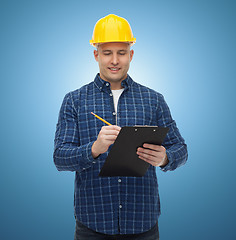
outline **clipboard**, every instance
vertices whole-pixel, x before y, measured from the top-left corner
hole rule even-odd
[[[169,128],[165,127],[149,126],[126,126],[122,127],[111,149],[99,174],[100,177],[126,176],[135,177],[140,177],[144,176],[148,169],[150,164],[139,158],[136,152],[138,147],[142,147],[144,143],[148,143],[152,144],[161,145],[165,138]]]

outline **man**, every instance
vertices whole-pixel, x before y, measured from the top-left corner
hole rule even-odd
[[[160,205],[157,180],[155,167],[159,166],[162,171],[174,170],[185,163],[187,159],[187,147],[179,132],[175,122],[172,118],[168,107],[162,95],[155,91],[137,83],[127,74],[134,52],[130,47],[136,40],[133,36],[129,23],[123,18],[111,14],[97,21],[95,26],[92,40],[89,42],[97,48],[94,52],[94,56],[99,65],[100,72],[96,76],[93,82],[67,94],[64,99],[60,112],[55,137],[54,163],[59,171],[76,171],[75,182],[74,207],[76,222],[75,239],[138,239],[153,240],[159,239],[158,220],[160,213]],[[146,174],[142,177],[98,177],[110,149],[122,126],[147,125],[169,127],[169,131],[164,141],[163,146],[159,146],[146,143],[137,149],[137,154],[141,160],[148,162],[150,166]],[[92,111],[113,125],[108,126],[93,116]]]

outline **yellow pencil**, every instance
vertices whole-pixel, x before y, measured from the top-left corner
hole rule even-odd
[[[111,124],[97,115],[92,112],[90,113],[92,114],[99,119],[108,125],[113,125]]]

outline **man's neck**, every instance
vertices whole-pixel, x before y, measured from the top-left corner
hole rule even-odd
[[[110,85],[111,90],[118,90],[123,88],[121,84],[123,80],[127,78],[127,74],[125,78],[119,81],[115,82],[116,81],[112,82],[114,81],[105,80],[106,79],[102,77],[104,76],[101,76],[100,72],[99,74],[100,78],[104,80],[105,81],[107,81],[111,84]]]
[[[118,90],[124,88],[121,86],[121,82],[113,83],[115,82],[110,82],[110,86],[111,90]]]

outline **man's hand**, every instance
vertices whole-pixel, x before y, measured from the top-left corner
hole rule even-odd
[[[99,156],[101,154],[106,152],[111,144],[113,144],[118,135],[121,128],[121,127],[115,125],[111,125],[109,126],[103,126],[100,131],[98,136],[97,139],[92,146],[92,150],[91,148],[93,158],[95,158]]]
[[[164,167],[164,166],[168,164],[169,161],[168,160],[166,153],[166,149],[162,146],[150,144],[145,144],[147,143],[143,144],[143,148],[141,147],[138,148],[137,151],[139,158],[149,163],[154,166]]]

